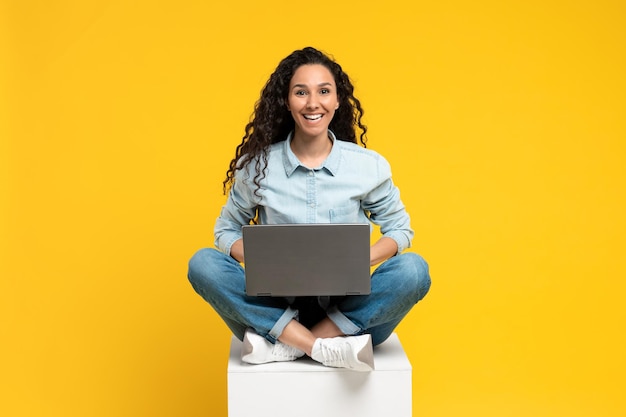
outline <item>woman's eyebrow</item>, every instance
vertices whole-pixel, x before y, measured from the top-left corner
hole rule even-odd
[[[319,87],[333,86],[334,85],[330,82],[324,82],[317,85]],[[297,88],[308,88],[308,86],[304,84],[295,84],[292,88],[292,89]]]

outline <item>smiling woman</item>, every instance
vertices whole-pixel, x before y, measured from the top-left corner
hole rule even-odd
[[[294,360],[306,354],[323,365],[367,372],[373,369],[373,346],[384,342],[417,302],[425,296],[431,286],[427,263],[416,253],[401,254],[410,245],[413,234],[408,215],[392,180],[389,164],[381,155],[356,144],[356,130],[360,129],[362,145],[366,128],[360,121],[363,110],[353,94],[353,86],[339,65],[314,47],[294,52],[282,61],[264,88],[253,117],[230,165],[224,185],[230,187],[228,199],[215,225],[215,241],[218,249],[203,249],[195,254],[189,264],[189,279],[194,288],[218,313],[238,338],[244,342],[241,360],[253,364]],[[241,228],[254,220],[262,224],[297,223],[373,223],[379,226],[382,236],[370,249],[370,265],[381,264],[371,276],[371,293],[367,295],[334,297],[250,297],[245,295],[244,256]]]

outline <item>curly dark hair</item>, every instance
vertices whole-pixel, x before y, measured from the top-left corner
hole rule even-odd
[[[233,184],[235,172],[244,168],[255,160],[256,175],[253,181],[259,191],[260,181],[264,178],[267,164],[267,153],[271,144],[284,141],[296,125],[288,109],[287,104],[290,82],[296,70],[303,65],[319,64],[325,66],[333,75],[336,85],[339,105],[329,126],[339,140],[357,143],[357,129],[360,130],[359,140],[362,146],[366,148],[366,136],[367,128],[362,122],[363,111],[360,101],[353,95],[354,87],[348,76],[334,59],[311,46],[295,51],[281,61],[262,90],[260,99],[256,103],[250,121],[245,128],[245,134],[236,150],[235,156],[230,162],[223,185],[224,195]]]

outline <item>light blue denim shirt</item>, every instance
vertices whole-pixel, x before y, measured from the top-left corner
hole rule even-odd
[[[333,143],[332,150],[322,165],[312,169],[301,164],[290,148],[292,134],[284,141],[271,145],[268,154],[267,171],[256,196],[254,192],[256,187],[253,181],[255,174],[254,161],[244,169],[237,171],[226,203],[223,207],[215,225],[215,247],[229,255],[232,244],[242,237],[242,226],[248,224],[258,211],[258,224],[310,223],[373,223],[379,226],[382,234],[396,241],[399,253],[410,246],[414,233],[410,226],[410,219],[400,198],[399,190],[392,182],[390,166],[386,160],[376,152],[352,143],[339,140],[330,132]]]

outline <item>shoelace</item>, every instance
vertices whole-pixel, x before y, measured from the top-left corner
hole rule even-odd
[[[296,349],[283,343],[276,341],[278,342],[274,344],[274,346],[272,350],[272,354],[277,357],[288,358],[297,358]]]
[[[340,345],[332,345],[330,346],[322,345],[320,346],[324,360],[323,364],[327,366],[336,367],[343,367],[347,363],[346,356],[346,351],[344,347]]]

